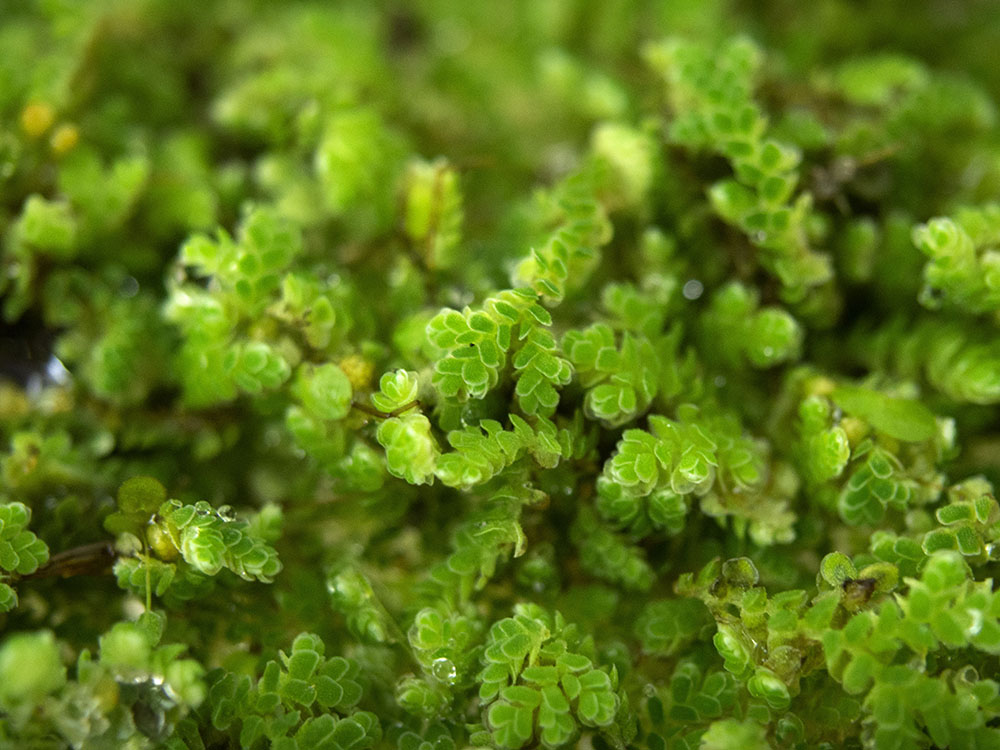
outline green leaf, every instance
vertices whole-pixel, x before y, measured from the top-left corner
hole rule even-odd
[[[644,607],[635,625],[635,631],[642,642],[644,652],[665,656],[671,656],[686,648],[690,643],[710,621],[709,612],[700,600],[689,598],[679,598],[651,602]]]
[[[727,670],[738,677],[744,677],[750,669],[752,661],[750,646],[745,640],[743,636],[733,628],[727,625],[719,625],[713,640],[716,649],[722,657]]]
[[[47,545],[32,532],[26,529],[32,515],[31,510],[21,502],[0,504],[0,569],[22,575],[28,575],[34,572],[49,559],[49,550]],[[11,601],[8,594],[7,603]]]
[[[19,706],[36,704],[47,695],[54,693],[66,684],[66,670],[60,658],[59,647],[51,631],[39,631],[31,633],[20,633],[9,636],[0,646],[0,707],[8,711],[14,710]]]
[[[619,583],[628,590],[645,591],[652,586],[656,577],[641,548],[627,542],[625,538],[606,527],[589,508],[583,507],[570,529],[570,538],[579,551],[581,564],[588,572],[600,578]]]
[[[212,577],[225,567],[246,580],[270,582],[282,567],[275,550],[261,538],[249,532],[249,525],[246,521],[234,519],[228,506],[216,510],[202,500],[192,505],[182,505],[179,501],[171,500],[162,505],[159,511],[161,521],[157,524],[169,537],[186,562],[199,572]]]
[[[429,268],[434,269],[452,268],[457,263],[463,218],[462,195],[457,171],[442,158],[431,162],[415,161],[409,165],[406,176],[403,226],[407,236],[413,242]]]
[[[920,442],[931,439],[937,432],[937,425],[933,413],[920,402],[890,397],[876,391],[858,387],[840,386],[832,394],[833,400],[847,412],[868,422],[877,429],[892,437],[905,441]]]
[[[136,623],[117,623],[99,639],[101,663],[117,668],[123,672],[138,675],[150,669],[153,648],[158,640],[154,633]]]
[[[700,750],[767,750],[771,747],[767,741],[765,728],[750,720],[742,721],[735,719],[723,719],[712,724],[702,737]]]
[[[299,367],[295,388],[297,395],[304,408],[319,419],[330,420],[341,419],[349,413],[351,407],[352,389],[350,381],[341,368],[334,364],[314,365],[308,363]]]
[[[379,391],[372,395],[372,404],[381,411],[388,414],[412,403],[417,399],[419,386],[416,374],[403,370],[395,370],[397,371],[384,373],[380,380]]]
[[[773,709],[782,710],[787,709],[791,703],[791,699],[788,688],[782,680],[771,670],[759,666],[747,683],[747,688],[751,695],[762,699]]]
[[[544,746],[552,748],[560,747],[570,741],[576,735],[577,727],[570,712],[570,706],[563,692],[557,687],[552,685],[543,688],[541,692],[542,701],[538,714],[538,725],[541,730],[540,739]]]
[[[430,422],[422,413],[407,413],[400,417],[383,420],[376,432],[376,438],[386,451],[386,466],[390,474],[404,479],[411,484],[427,484],[432,483],[439,450],[437,444],[432,435]]]
[[[17,226],[19,240],[27,245],[45,253],[63,259],[70,259],[75,253],[78,227],[76,219],[69,204],[63,201],[49,201],[39,195],[30,195],[25,202]]]
[[[493,738],[498,747],[515,750],[526,745],[533,735],[534,729],[533,708],[515,705],[502,701],[493,704],[490,708],[487,715]]]
[[[848,580],[858,577],[857,569],[847,556],[838,552],[834,552],[825,556],[820,565],[820,574],[827,584],[833,587],[840,587]]]
[[[12,587],[5,583],[0,583],[0,612],[6,612],[15,608],[18,603],[18,598],[16,592]]]
[[[611,725],[619,706],[619,696],[614,692],[611,681],[607,673],[601,670],[593,669],[580,676],[580,689],[577,712],[581,723],[587,726],[600,727]]]
[[[138,535],[159,508],[167,499],[167,491],[159,481],[151,477],[140,476],[129,479],[120,486],[117,496],[117,512],[109,515],[104,522],[105,528],[112,533],[118,534],[128,532]]]

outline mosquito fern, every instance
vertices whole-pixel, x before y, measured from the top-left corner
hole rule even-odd
[[[682,1],[414,3],[113,0],[86,3],[4,2],[0,50],[0,747],[89,750],[571,748],[602,750],[975,750],[1000,746],[1000,600],[995,592],[1000,543],[998,408],[1000,404],[1000,67],[992,64],[1000,13],[996,3]]]

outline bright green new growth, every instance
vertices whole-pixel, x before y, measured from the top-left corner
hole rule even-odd
[[[80,3],[24,0],[3,5],[0,55],[0,748],[171,750],[457,750],[485,746],[511,750],[978,750],[1000,746],[999,438],[1000,394],[1000,69],[994,63],[1000,8],[994,3],[752,3],[745,0],[513,0],[509,3],[109,0]]]
[[[535,737],[543,747],[561,747],[578,735],[580,726],[600,727],[611,725],[618,710],[620,698],[616,693],[617,675],[613,670],[610,674],[594,667],[592,659],[582,652],[592,651],[592,644],[580,643],[576,629],[566,624],[558,613],[553,617],[535,607],[525,606],[513,617],[498,621],[490,629],[483,656],[486,666],[479,675],[479,697],[485,709],[486,724],[497,747],[514,749],[523,747]]]
[[[973,313],[995,312],[1000,305],[1000,253],[994,248],[1000,240],[1000,205],[992,204],[979,209],[969,208],[960,210],[954,218],[937,218],[913,230],[914,243],[930,259],[924,268],[925,285],[920,300],[931,309],[945,304]]]
[[[198,572],[212,577],[225,568],[245,579],[269,582],[281,569],[276,552],[265,542],[249,533],[248,524],[232,519],[228,508],[221,508],[217,511],[203,501],[186,506],[172,499],[159,508],[158,515],[160,519],[157,523],[180,554],[182,559]]]
[[[208,677],[210,684],[207,695],[212,725],[238,741],[240,747],[264,746],[261,740],[266,738],[270,747],[285,750],[316,748],[323,750],[347,750],[374,747],[381,735],[376,717],[370,713],[352,710],[362,698],[362,687],[356,680],[359,669],[357,664],[341,657],[326,658],[323,641],[315,634],[303,633],[295,639],[289,653],[280,652],[280,661],[269,661],[256,683],[245,675],[216,672]]]
[[[26,528],[31,518],[31,509],[19,502],[0,504],[0,612],[9,611],[18,605],[17,591],[5,580],[16,580],[16,576],[32,574],[49,559],[49,547],[31,531]]]
[[[395,476],[400,477],[412,484],[428,483],[433,477],[438,447],[432,434],[430,422],[423,414],[413,411],[395,416],[396,412],[404,412],[417,406],[418,384],[415,374],[401,370],[381,376],[380,391],[372,395],[372,404],[388,417],[377,428],[376,438],[385,450],[387,470]]]
[[[726,221],[740,227],[761,251],[760,262],[782,282],[788,299],[799,302],[808,288],[827,282],[832,276],[829,258],[812,250],[809,226],[812,199],[808,192],[793,198],[798,182],[799,150],[766,136],[767,120],[752,98],[753,84],[761,62],[760,50],[747,39],[736,39],[717,49],[675,40],[648,47],[645,53],[651,65],[664,76],[669,85],[670,103],[677,115],[669,127],[672,140],[689,148],[715,150],[730,162],[736,178],[716,182],[708,191],[713,208]]]
[[[759,309],[757,295],[738,283],[731,283],[721,289],[712,299],[710,308],[704,316],[705,333],[716,341],[722,355],[731,366],[739,366],[742,356],[755,368],[764,369],[799,357],[803,334],[799,324],[790,314],[778,307]]]
[[[427,324],[428,339],[444,354],[436,363],[433,383],[443,397],[460,399],[483,399],[495,386],[510,354],[516,352],[512,360],[517,385],[515,391],[521,410],[528,414],[552,415],[559,401],[555,386],[567,385],[571,376],[570,364],[558,355],[554,339],[545,327],[553,323],[550,314],[537,303],[535,295],[525,289],[507,291],[486,301],[483,310],[474,312],[467,308],[460,314],[453,310],[442,311]]]
[[[152,477],[133,477],[119,488],[117,502],[118,510],[105,518],[105,529],[119,536],[122,551],[129,550],[134,554],[120,556],[113,568],[120,586],[150,600],[154,594],[171,604],[206,595],[211,587],[210,577],[217,575],[224,568],[247,580],[271,581],[282,567],[271,544],[280,535],[281,513],[275,506],[264,507],[252,523],[233,518],[231,507],[224,506],[216,510],[203,500],[187,506],[176,500],[167,500],[167,490]]]

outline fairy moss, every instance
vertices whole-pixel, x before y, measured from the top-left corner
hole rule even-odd
[[[1000,597],[993,588],[1000,558],[1000,410],[1000,66],[1000,10],[994,3],[921,3],[534,0],[502,3],[113,0],[5,2],[0,37],[0,748],[216,748],[452,750],[472,746],[743,750],[770,748],[1000,748]]]

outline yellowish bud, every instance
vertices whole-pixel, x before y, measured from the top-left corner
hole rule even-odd
[[[846,416],[840,420],[840,425],[846,434],[849,442],[852,447],[856,446],[868,434],[869,430],[867,423],[854,417]]]
[[[346,357],[337,364],[346,375],[354,391],[364,390],[370,387],[371,381],[374,374],[374,363],[368,359],[359,354],[353,354]]]
[[[72,124],[61,124],[53,133],[50,139],[50,143],[52,150],[57,156],[61,156],[69,152],[76,146],[79,141],[79,132],[76,126]]]
[[[169,562],[175,559],[179,556],[179,552],[169,535],[157,524],[152,524],[147,527],[146,534],[147,540],[154,553],[163,561]]]
[[[18,419],[29,413],[31,405],[24,390],[12,384],[6,383],[0,383],[0,419],[8,420]]]
[[[806,383],[805,388],[805,392],[807,396],[828,396],[833,392],[836,387],[836,383],[830,378],[823,376],[816,376],[809,379]]]
[[[21,126],[24,132],[31,138],[38,138],[44,134],[53,124],[55,117],[55,113],[52,107],[46,103],[40,102],[36,102],[28,105],[22,110],[21,117]]]

